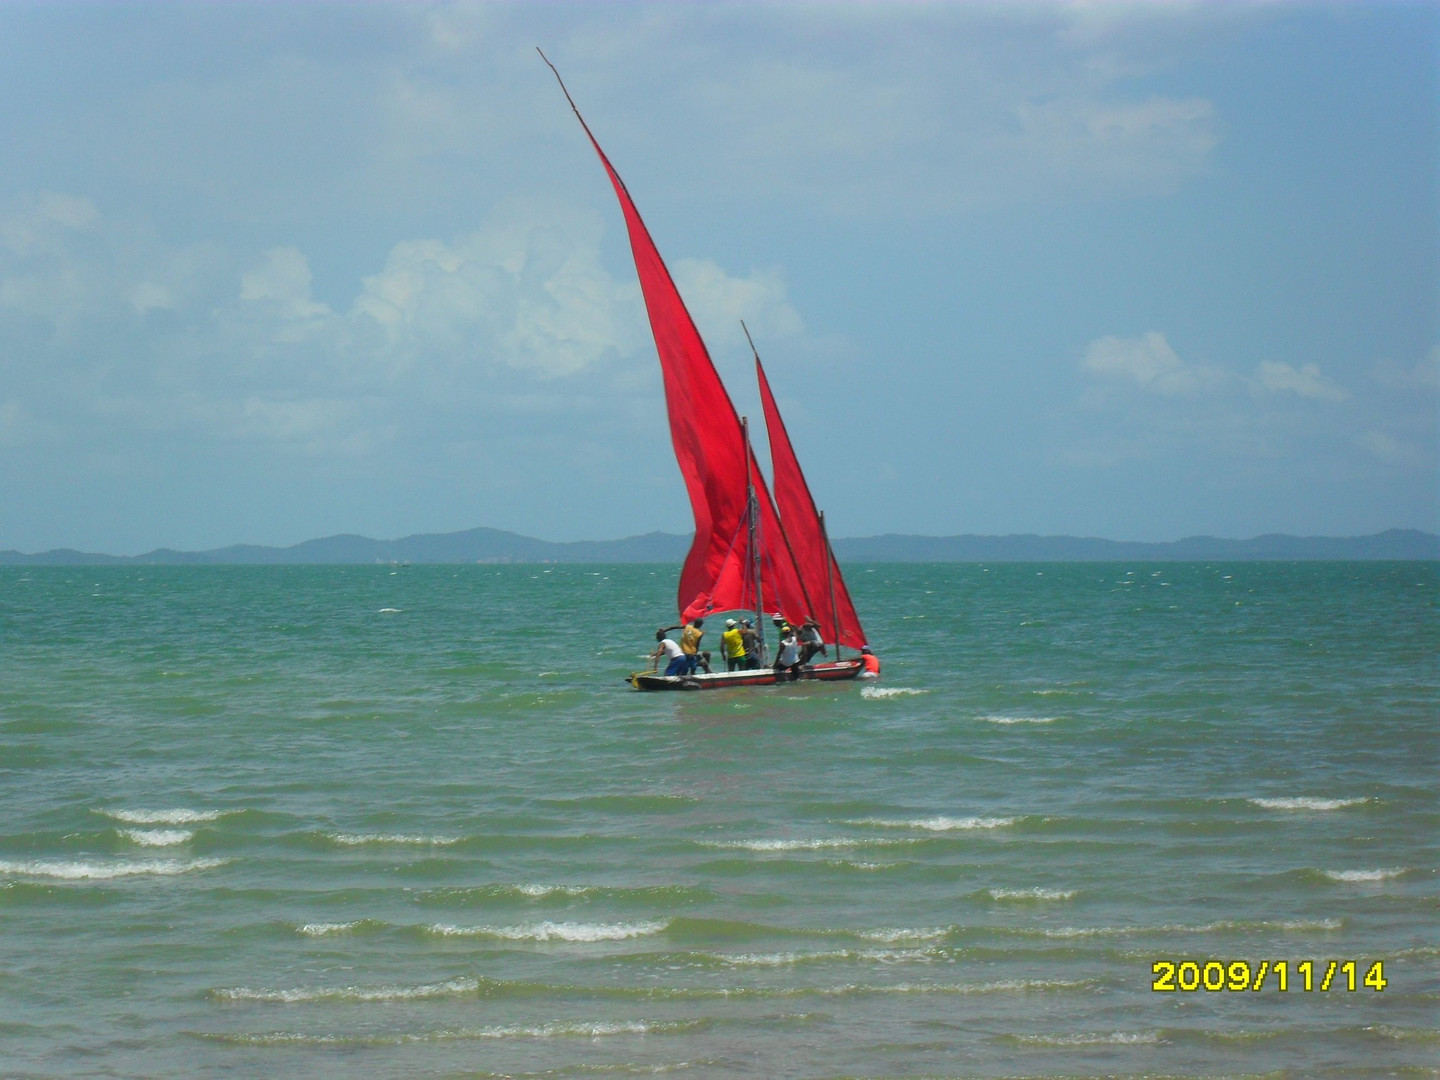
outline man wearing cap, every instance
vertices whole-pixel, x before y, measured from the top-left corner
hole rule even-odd
[[[727,619],[726,628],[722,636],[723,649],[726,661],[726,671],[733,671],[742,669],[747,666],[747,656],[742,633],[735,619]]]
[[[751,619],[744,619],[741,623],[740,633],[745,655],[744,667],[748,670],[759,669],[761,662],[761,651],[759,639]]]

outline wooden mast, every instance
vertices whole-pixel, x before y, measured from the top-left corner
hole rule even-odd
[[[834,586],[834,576],[833,569],[835,562],[833,551],[830,545],[824,511],[818,511],[822,539],[824,540],[827,562],[826,567],[832,613],[832,625],[834,636],[835,660],[839,661],[841,657],[840,630],[838,608]]]
[[[757,663],[762,664],[766,663],[764,633],[764,619],[762,585],[762,555],[760,547],[758,504],[753,478],[754,462],[747,417],[741,416],[741,424],[744,437],[746,469],[748,536],[752,561],[751,571],[753,576],[756,609],[755,632],[757,646],[760,652]]]

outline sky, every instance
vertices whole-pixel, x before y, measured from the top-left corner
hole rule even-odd
[[[1195,535],[1360,535],[1400,526],[1440,531],[1440,5],[1416,3],[641,4],[6,3],[0,14],[0,549],[75,548],[119,554],[252,543],[282,545],[348,531],[382,539],[487,526],[558,541],[690,530],[690,510],[670,446],[660,376],[618,206],[601,167],[536,47],[546,50],[637,203],[742,413],[760,415],[741,318],[750,326],[815,496],[835,536],[1042,533],[1160,541]]]

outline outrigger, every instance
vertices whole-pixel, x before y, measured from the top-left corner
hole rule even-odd
[[[753,612],[761,664],[768,660],[763,636],[767,605],[797,625],[804,619],[817,624],[822,640],[835,646],[835,659],[798,668],[799,679],[830,681],[856,678],[866,666],[861,657],[841,658],[842,645],[861,650],[867,642],[828,537],[823,514],[817,510],[785,428],[748,327],[744,330],[753,352],[771,455],[774,498],[754,458],[748,420],[739,416],[665,264],[624,185],[585,122],[554,66],[541,53],[605,168],[620,203],[662,371],[672,442],[692,507],[696,533],[680,574],[677,603],[682,623],[724,612]],[[791,673],[763,667],[737,671],[672,675],[635,671],[626,680],[640,690],[685,690],[767,685],[790,680]]]

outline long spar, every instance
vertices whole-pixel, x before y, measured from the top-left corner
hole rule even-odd
[[[776,514],[782,538],[793,565],[798,568],[798,563],[782,518],[776,509]],[[810,596],[803,575],[800,575],[800,588],[807,607],[805,614],[808,619],[814,612],[814,603]],[[743,319],[741,325],[758,366],[761,362],[752,338]],[[835,626],[837,638],[836,645],[838,657],[839,646],[838,639],[838,618],[835,610],[833,579],[831,583],[832,622]],[[746,434],[747,456],[750,452],[750,448],[747,423]],[[821,523],[823,532],[823,514],[821,514]],[[826,544],[828,554],[829,548],[827,537]]]

